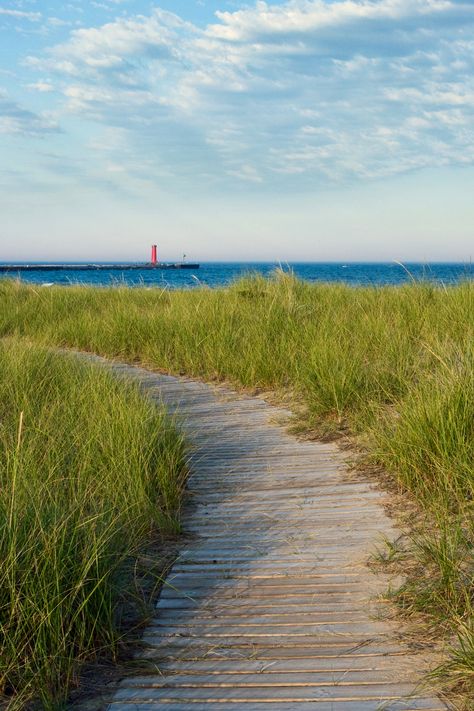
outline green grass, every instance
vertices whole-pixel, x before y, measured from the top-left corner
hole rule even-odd
[[[177,530],[180,494],[183,483],[183,443],[163,414],[135,388],[118,381],[99,367],[78,362],[77,358],[61,355],[6,339],[0,345],[0,692],[13,708],[36,702],[44,709],[61,707],[84,662],[90,662],[97,656],[115,656],[121,633],[120,607],[131,581],[126,564],[152,536]]]
[[[280,272],[271,280],[251,275],[228,288],[216,290],[166,291],[147,289],[37,288],[6,281],[0,283],[0,335],[14,335],[50,345],[68,346],[142,363],[156,369],[208,379],[228,380],[242,387],[290,393],[302,427],[324,434],[351,432],[368,458],[390,472],[400,491],[416,499],[427,523],[412,544],[419,562],[399,598],[406,611],[423,610],[431,621],[461,641],[444,672],[473,691],[472,623],[473,591],[474,403],[474,286],[471,281],[449,289],[418,282],[403,287],[357,288],[334,284],[310,285]]]

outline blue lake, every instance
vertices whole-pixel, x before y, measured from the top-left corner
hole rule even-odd
[[[79,283],[98,286],[111,286],[120,284],[130,286],[149,286],[165,288],[196,288],[200,286],[216,287],[229,284],[245,274],[256,272],[266,276],[270,275],[279,265],[274,263],[231,262],[225,263],[210,262],[201,264],[198,270],[176,270],[90,271],[70,271],[66,269],[56,271],[0,274],[0,278],[19,278],[26,282],[69,285]],[[435,263],[429,264],[407,263],[403,266],[395,263],[293,263],[280,266],[286,270],[292,270],[298,277],[311,282],[342,282],[352,285],[394,285],[406,283],[412,280],[428,280],[435,283],[447,285],[474,278],[474,270],[471,264],[451,263]]]

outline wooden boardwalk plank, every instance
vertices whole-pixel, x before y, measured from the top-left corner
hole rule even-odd
[[[175,698],[171,699],[155,700],[151,702],[140,702],[136,700],[126,701],[116,701],[110,705],[110,711],[155,711],[159,710],[164,711],[207,711],[231,711],[283,711],[353,711],[439,711],[439,705],[434,705],[431,698],[423,698],[412,700],[382,702],[378,700],[357,700],[351,699],[338,702],[336,707],[334,700],[314,699],[308,702],[299,702],[296,706],[294,701],[289,702],[270,700],[246,701],[227,699],[223,702],[218,700],[212,699],[204,701],[188,699],[184,702]]]
[[[447,705],[419,685],[424,668],[423,656],[402,646],[399,624],[383,618],[388,605],[376,602],[376,596],[385,590],[387,578],[371,574],[365,562],[382,535],[393,539],[398,533],[384,512],[385,495],[348,472],[343,455],[332,443],[299,442],[283,428],[291,413],[269,405],[260,398],[241,396],[230,389],[157,374],[122,364],[107,364],[117,375],[138,380],[144,391],[173,411],[190,445],[189,495],[182,526],[193,538],[186,542],[164,585],[154,618],[144,633],[142,657],[150,673],[124,679],[108,711],[263,711],[439,711]]]

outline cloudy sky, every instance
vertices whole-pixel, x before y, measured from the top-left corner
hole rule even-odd
[[[237,0],[61,0],[0,0],[0,259],[147,258],[149,243],[157,241],[163,259],[179,258],[184,250],[192,259],[273,260],[469,260],[474,254],[474,2],[443,0],[272,0],[244,3]]]

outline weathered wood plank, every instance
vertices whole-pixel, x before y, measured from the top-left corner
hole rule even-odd
[[[156,700],[150,703],[133,701],[126,702],[120,701],[115,702],[110,705],[110,711],[155,711],[159,710],[164,711],[208,711],[212,708],[212,711],[316,711],[333,711],[337,709],[341,711],[439,711],[440,707],[433,704],[433,699],[422,699],[386,702],[382,706],[379,700],[366,700],[360,701],[350,700],[340,701],[336,708],[333,700],[314,699],[308,702],[301,702],[296,706],[294,702],[277,701],[273,700],[265,702],[260,701],[256,702],[227,700],[223,702],[212,700],[200,701],[188,700],[184,702],[176,699],[172,700]]]
[[[401,669],[408,674],[416,673],[416,657],[398,655],[396,661],[391,654],[385,656],[377,655],[348,655],[314,659],[291,659],[267,661],[248,659],[210,659],[176,662],[169,662],[163,661],[160,665],[160,671],[167,676],[177,674],[202,674],[222,676],[229,674],[235,675],[258,674],[264,674],[270,677],[274,674],[315,674],[331,672],[361,671],[366,672],[390,671],[398,675]]]
[[[376,701],[380,704],[385,701],[396,701],[402,696],[408,696],[412,690],[410,686],[399,684],[393,688],[391,684],[375,684],[371,686],[361,685],[344,686],[340,683],[335,685],[298,687],[285,686],[261,687],[189,687],[182,687],[178,689],[133,687],[129,686],[119,689],[115,697],[118,702],[123,700],[147,702],[158,700],[167,700],[175,699],[181,701],[199,699],[204,701],[213,700],[223,702],[231,699],[253,701],[290,701],[294,704],[322,699],[330,700],[334,703],[353,701]]]

